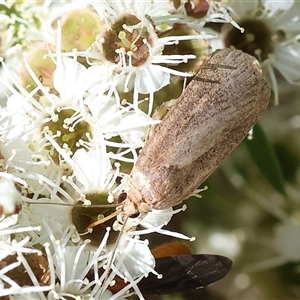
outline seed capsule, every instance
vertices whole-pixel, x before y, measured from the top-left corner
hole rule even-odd
[[[223,49],[215,54],[195,77],[158,126],[143,148],[131,173],[130,189],[121,209],[129,216],[137,212],[146,213],[154,209],[165,209],[180,203],[191,195],[200,184],[204,182],[230,152],[240,143],[257,121],[268,104],[270,96],[270,86],[260,69],[259,64],[255,58],[238,50]]]

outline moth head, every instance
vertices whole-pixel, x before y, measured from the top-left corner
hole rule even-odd
[[[130,200],[127,193],[121,193],[118,197],[118,206],[116,207],[116,211],[113,212],[107,216],[90,224],[90,225],[86,227],[85,231],[88,231],[93,228],[110,220],[118,215],[124,212],[127,217],[134,218],[138,217],[140,213],[136,204]]]
[[[136,204],[133,202],[128,193],[121,193],[118,198],[118,203],[120,204],[119,209],[123,211],[127,216],[131,218],[135,218],[139,216],[140,213]]]

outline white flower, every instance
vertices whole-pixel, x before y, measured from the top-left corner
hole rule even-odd
[[[2,1],[1,6],[2,13],[4,13],[6,22],[5,25],[7,26],[11,39],[3,40],[5,46],[5,41],[9,45],[19,43],[25,46],[27,42],[33,39],[46,38],[48,33],[44,26],[46,20],[45,16],[49,16],[49,8],[48,3],[43,3],[39,1],[32,1],[35,2],[30,4],[26,1],[20,3],[16,1]],[[4,24],[2,21],[2,27]]]
[[[59,93],[60,97],[60,101],[70,103],[76,103],[82,101],[83,95],[87,89],[86,85],[91,83],[86,81],[87,73],[87,69],[83,65],[78,63],[76,60],[66,57],[64,58],[57,58],[57,65],[56,69],[53,74],[53,82],[56,89]]]
[[[93,36],[93,44],[89,49],[79,48],[69,52],[62,47],[66,38],[64,28],[65,15],[60,14],[58,2],[47,1],[37,9],[25,2],[18,7],[22,10],[20,36],[26,45],[26,31],[30,30],[28,36],[45,37],[47,42],[36,42],[31,44],[36,52],[30,49],[25,53],[19,81],[10,69],[10,65],[2,61],[3,71],[9,79],[0,78],[8,93],[0,112],[1,166],[6,175],[0,176],[2,218],[0,222],[0,254],[2,259],[15,252],[17,262],[9,263],[0,270],[0,296],[10,295],[12,299],[125,299],[135,292],[140,299],[144,299],[138,284],[149,272],[159,276],[155,270],[155,260],[149,248],[148,241],[140,239],[144,234],[157,233],[190,240],[188,236],[163,229],[173,215],[185,209],[154,210],[145,215],[131,218],[122,213],[119,201],[130,186],[126,180],[147,137],[149,127],[160,122],[151,118],[155,93],[170,83],[171,75],[184,77],[192,75],[193,70],[177,71],[175,67],[198,57],[192,46],[183,54],[165,54],[164,49],[175,47],[182,41],[196,40],[206,36],[199,34],[176,34],[176,27],[171,36],[159,34],[168,30],[162,19],[172,11],[172,3],[168,1],[125,1],[71,2],[62,8],[63,12],[69,12],[74,9],[85,9],[96,17],[100,30],[97,38]],[[40,265],[44,277],[40,278],[31,263],[28,254],[34,254],[33,259],[37,259],[42,246],[47,257]],[[20,266],[29,274],[30,282],[23,285],[18,280],[16,272]],[[32,22],[37,12],[41,12],[39,18],[42,28],[35,28]],[[59,17],[56,33],[50,25],[54,15]],[[23,199],[23,208],[19,215],[7,216],[18,212],[19,196]],[[14,190],[14,181],[21,187],[22,197]],[[78,41],[75,33],[72,42]],[[205,51],[209,48],[206,41]],[[35,53],[43,55],[35,57]]]
[[[124,131],[120,133],[120,136],[125,143],[131,144],[135,144],[135,142],[138,146],[142,146],[145,140],[148,130],[150,124],[154,125],[154,121],[146,114],[141,111],[135,113],[131,111],[132,112],[125,113],[121,121],[120,122],[120,126],[125,129],[124,130]],[[140,126],[136,127],[136,125],[137,124]],[[144,127],[141,125],[144,124]]]
[[[21,196],[15,187],[13,179],[15,179],[15,182],[22,183],[22,181],[16,177],[14,177],[10,174],[1,172],[0,187],[1,185],[1,208],[2,212],[0,222],[0,259],[1,263],[0,270],[0,297],[15,294],[33,291],[34,292],[40,292],[49,290],[49,287],[46,282],[43,287],[32,286],[27,288],[19,285],[20,282],[26,282],[26,285],[36,281],[37,277],[28,270],[28,259],[35,257],[41,256],[42,254],[39,250],[28,247],[30,239],[28,235],[29,234],[40,229],[41,228],[32,226],[22,227],[18,223]],[[28,273],[27,279],[21,279],[20,272],[22,272],[27,269]],[[24,238],[20,238],[23,234]]]
[[[105,203],[113,202],[123,186],[117,186],[115,181],[119,173],[119,165],[115,164],[116,170],[112,168],[111,156],[106,151],[106,147],[113,144],[107,143],[109,138],[128,132],[128,137],[123,136],[124,143],[118,143],[125,148],[131,143],[130,149],[135,149],[143,145],[148,126],[155,123],[145,114],[129,105],[125,108],[117,104],[113,97],[109,98],[100,93],[90,94],[87,90],[94,82],[86,80],[88,71],[73,59],[58,56],[56,61],[57,67],[53,74],[56,93],[52,93],[40,82],[27,63],[27,69],[38,86],[30,93],[26,92],[14,78],[14,84],[19,87],[19,91],[7,84],[13,95],[8,98],[7,106],[1,111],[1,137],[3,141],[1,148],[3,155],[3,167],[25,181],[22,187],[24,198],[30,205],[25,205],[20,215],[16,229],[12,231],[21,240],[22,244],[31,246],[44,245],[47,252],[50,272],[50,282],[45,285],[32,277],[31,281],[36,282],[34,287],[26,288],[16,285],[8,291],[3,288],[3,295],[12,294],[14,299],[18,299],[20,292],[25,298],[42,299],[52,299],[66,297],[80,296],[85,299],[118,298],[128,294],[131,288],[142,298],[137,283],[150,272],[154,272],[154,259],[146,243],[141,241],[135,231],[135,227],[128,222],[119,244],[107,251],[108,233],[91,242],[91,247],[87,248],[86,232],[81,231],[77,232],[72,224],[86,214],[85,210],[75,213],[74,204],[80,200],[85,204],[94,195],[104,195]],[[64,144],[59,141],[60,136],[72,136],[73,132],[79,133],[75,126],[85,121],[91,128],[86,140],[78,141],[72,151],[68,139],[64,139]],[[91,282],[87,280],[89,270],[99,270],[107,264],[111,264],[112,273],[96,276]],[[109,292],[117,275],[127,281],[123,289]],[[120,124],[124,117],[134,120],[135,124],[132,128]],[[10,245],[10,238],[3,239],[4,249],[8,253],[6,244]],[[21,266],[18,262],[7,267],[12,269]],[[24,235],[24,228],[29,228],[31,232],[26,233],[31,239]],[[18,280],[12,272],[11,282]],[[38,233],[32,225],[40,225]],[[148,232],[157,231],[154,225]],[[41,291],[49,291],[46,297]],[[116,232],[121,231],[120,227],[116,226]],[[17,255],[24,260],[26,266],[26,258]],[[136,154],[131,161],[138,159]],[[103,282],[102,286],[98,284],[99,280]],[[14,195],[12,204],[16,203]],[[71,111],[69,115],[62,114]],[[11,211],[11,205],[6,210]],[[135,268],[131,262],[136,262]],[[15,107],[16,100],[19,105]],[[70,89],[74,85],[76,89]],[[114,242],[109,240],[110,245]]]
[[[101,190],[109,189],[110,182],[109,178],[111,178],[114,174],[108,157],[105,152],[101,155],[100,148],[98,151],[92,150],[88,152],[84,149],[79,149],[73,157],[74,164],[74,173],[76,180],[84,186],[85,190],[92,189],[97,187]],[[89,175],[93,174],[93,176]]]
[[[158,19],[162,22],[171,26],[172,25],[178,23],[183,23],[194,29],[198,32],[203,34],[208,33],[213,34],[215,33],[205,26],[208,24],[219,23],[229,23],[242,32],[243,32],[243,28],[231,17],[230,12],[224,7],[222,1],[214,1],[210,0],[206,1],[192,0],[181,0],[174,4],[175,7],[169,12],[173,13],[170,15],[162,16]],[[246,6],[247,6],[247,2],[244,2]],[[215,37],[217,38],[217,34]]]
[[[0,56],[4,57],[11,73],[15,76],[19,71],[22,59],[22,53],[33,40],[42,40],[52,43],[55,39],[51,25],[52,21],[57,17],[57,10],[61,12],[62,6],[60,5],[59,9],[53,5],[52,1],[34,1],[29,2],[27,1],[20,2],[16,1],[1,1],[0,32],[1,43],[0,50]],[[6,94],[7,90],[1,84],[0,89],[0,97],[1,103],[5,103]],[[9,80],[6,71],[5,73],[1,68],[1,78],[5,78],[8,83]]]
[[[298,33],[300,29],[300,22],[299,18],[300,6],[298,1],[294,1],[276,2],[267,0],[263,1],[224,1],[223,5],[228,9],[233,17],[245,30],[244,34],[239,34],[234,28],[230,28],[226,25],[223,29],[223,41],[225,47],[233,46],[257,57],[261,63],[264,71],[269,74],[274,94],[275,104],[278,104],[278,88],[274,72],[274,67],[278,70],[288,82],[296,84],[300,82],[300,46]]]
[[[59,297],[74,297],[79,296],[83,299],[125,299],[126,295],[131,295],[129,291],[132,287],[142,300],[143,298],[137,284],[142,278],[150,272],[158,275],[153,269],[155,264],[154,259],[146,243],[129,237],[124,232],[118,242],[116,250],[114,247],[107,248],[107,244],[110,232],[108,229],[99,246],[95,249],[91,250],[89,246],[90,241],[86,240],[81,246],[69,245],[69,238],[74,232],[74,228],[69,227],[62,236],[56,240],[48,223],[43,222],[49,237],[51,244],[46,243],[45,248],[48,258],[50,273],[50,281],[52,288],[46,297],[40,299],[62,299]],[[56,278],[60,280],[56,284]]]
[[[77,54],[88,58],[93,65],[98,65],[98,70],[101,78],[107,78],[108,86],[112,89],[116,88],[120,91],[126,93],[132,90],[134,108],[137,109],[139,102],[139,94],[149,94],[149,98],[148,115],[152,112],[154,93],[170,83],[170,74],[184,77],[193,75],[186,72],[181,72],[162,65],[178,65],[196,57],[194,54],[179,55],[163,55],[163,50],[166,45],[174,45],[183,40],[188,40],[204,38],[208,35],[200,35],[172,36],[160,38],[158,36],[154,24],[157,14],[162,15],[167,13],[169,9],[163,9],[164,6],[170,8],[170,3],[166,2],[154,2],[149,5],[149,2],[131,1],[104,1],[99,5],[94,4],[100,16],[104,21],[103,28],[97,40],[88,52],[79,52]]]

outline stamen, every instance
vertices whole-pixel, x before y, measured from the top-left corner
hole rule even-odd
[[[127,48],[131,49],[131,42],[127,39],[126,34],[124,31],[120,31],[118,35],[118,37]]]

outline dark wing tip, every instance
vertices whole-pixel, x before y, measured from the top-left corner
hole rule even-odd
[[[156,259],[156,271],[164,276],[162,279],[158,279],[155,275],[151,274],[140,282],[138,286],[143,294],[165,294],[175,292],[182,292],[190,290],[202,288],[215,282],[225,277],[232,267],[232,261],[227,257],[218,255],[202,254],[197,255],[181,254],[182,255],[169,256]]]

